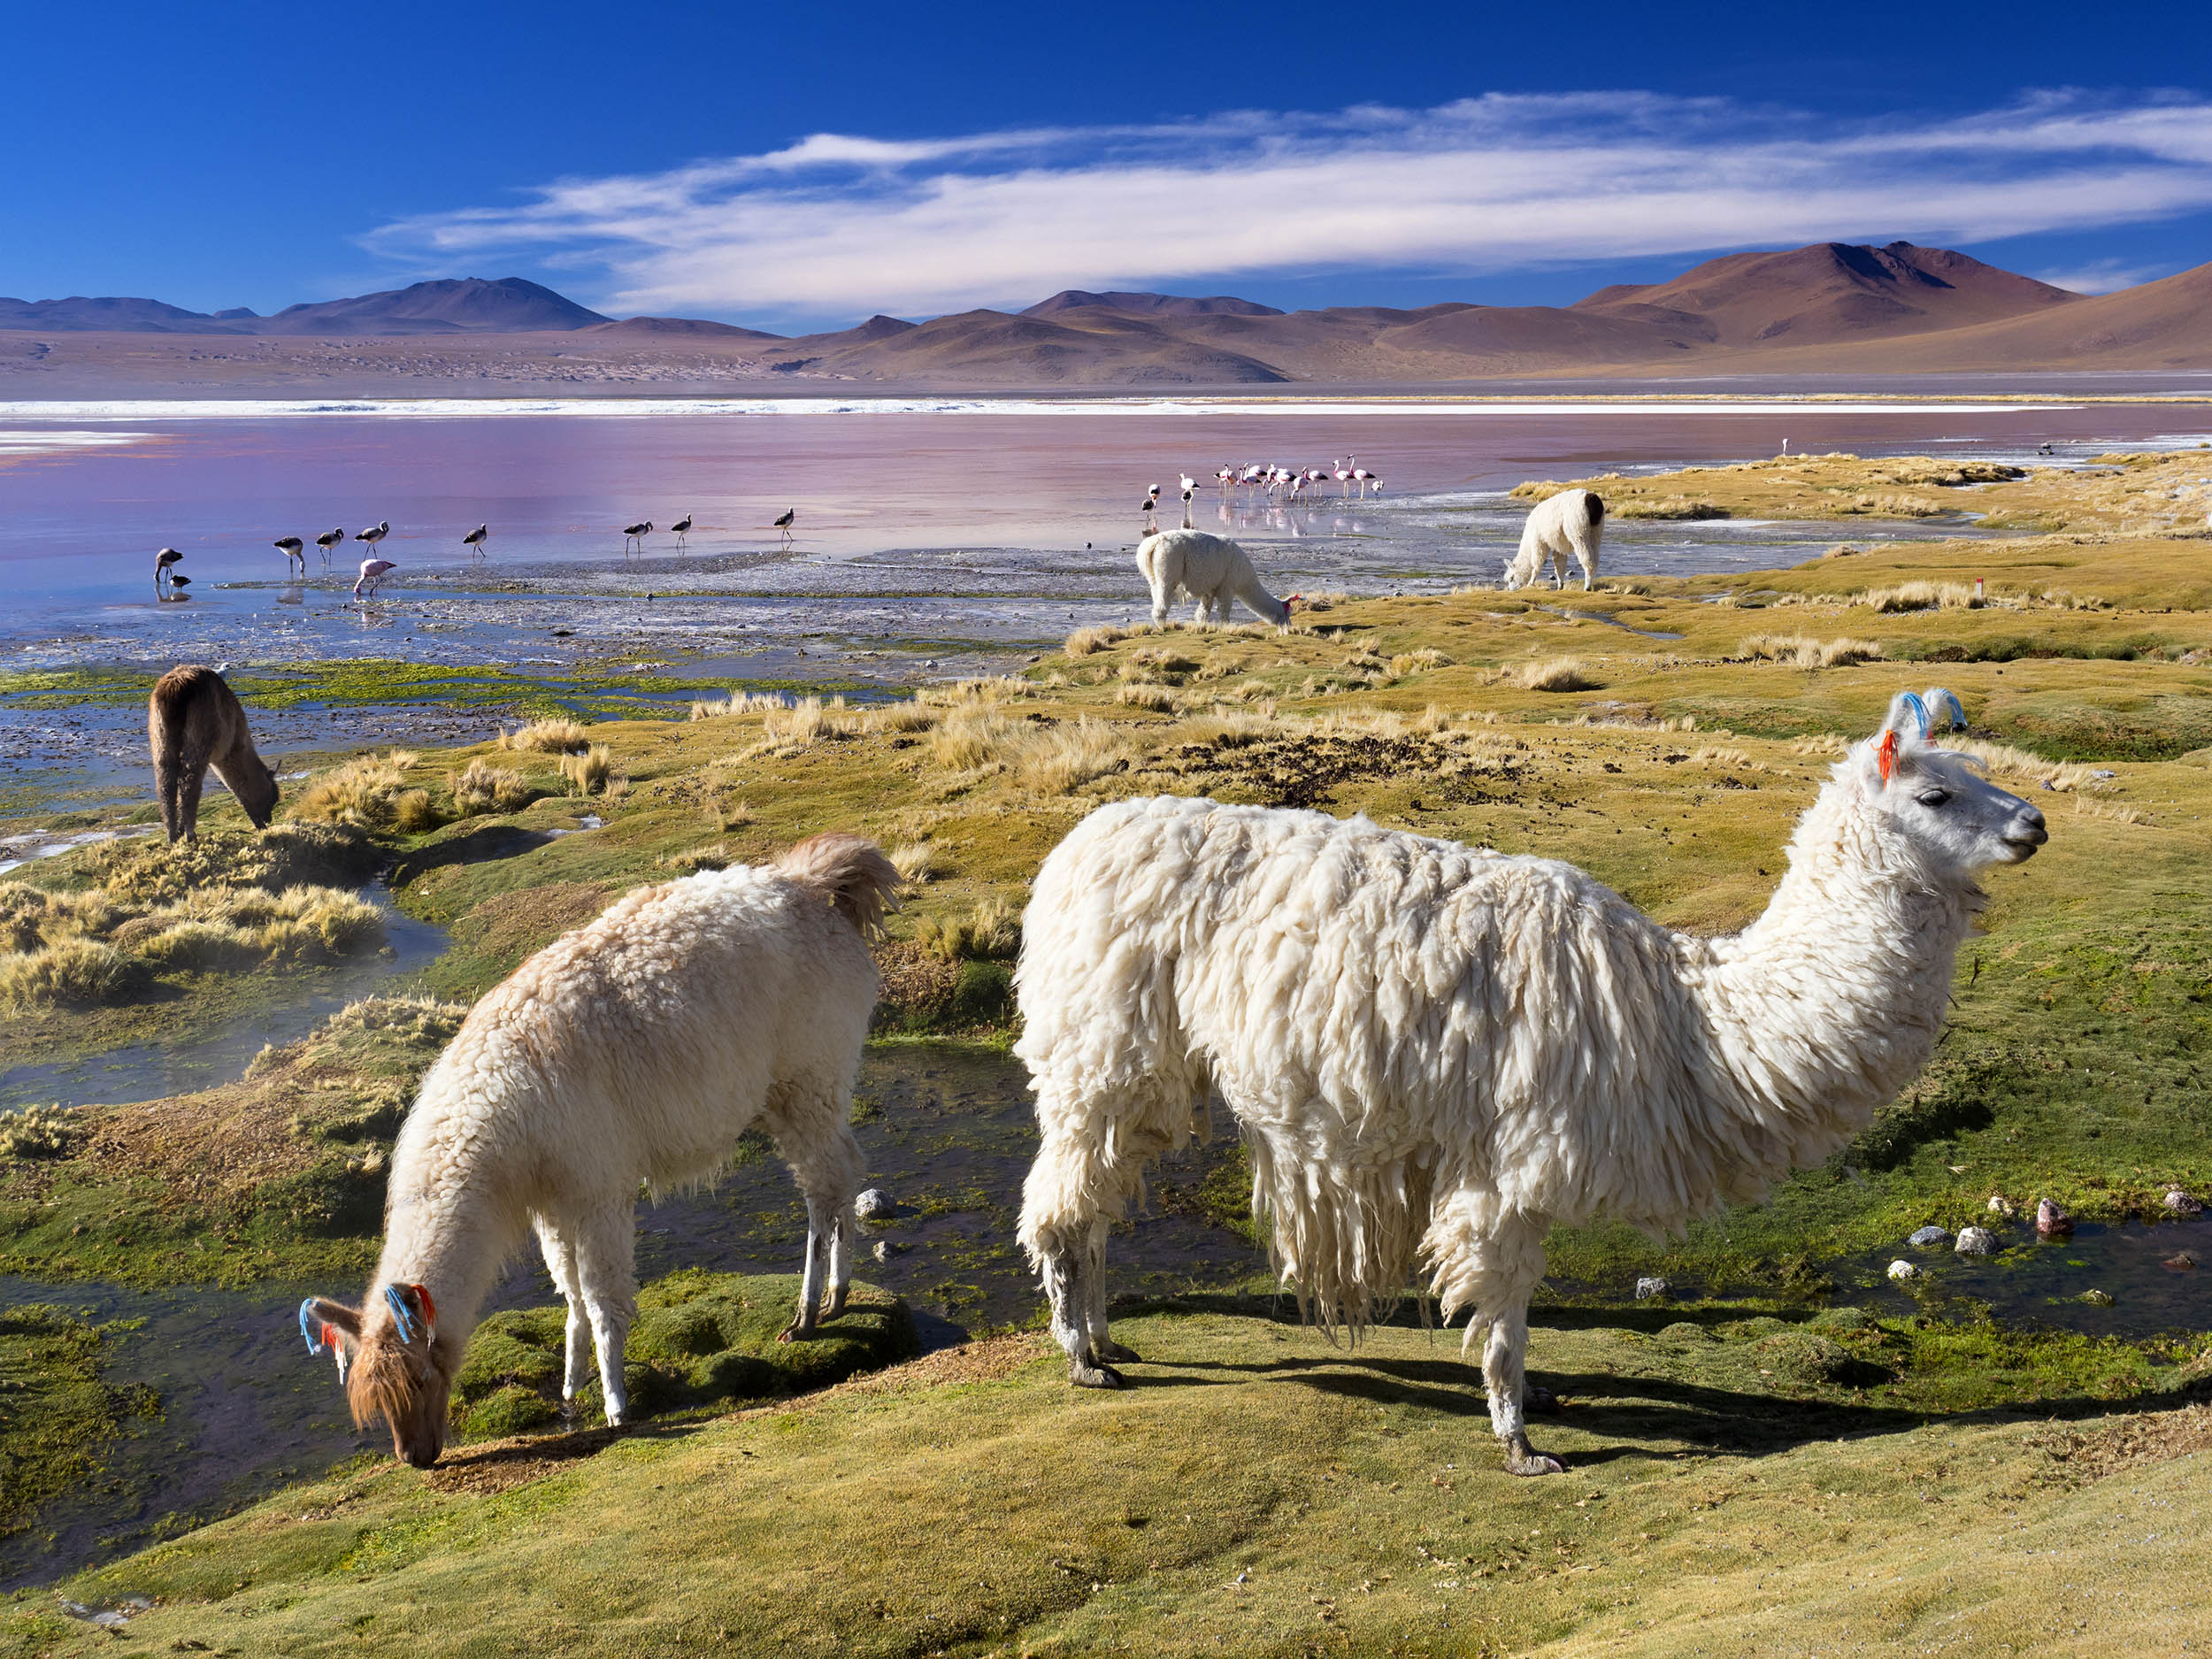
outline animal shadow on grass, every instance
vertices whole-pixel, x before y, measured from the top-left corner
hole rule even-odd
[[[389,879],[395,889],[433,870],[453,865],[495,862],[532,851],[555,839],[547,833],[509,824],[493,824],[417,850],[397,863]]]
[[[449,1447],[425,1477],[426,1484],[439,1491],[487,1493],[503,1491],[552,1474],[564,1466],[592,1457],[621,1440],[664,1440],[686,1438],[703,1425],[696,1422],[658,1424],[649,1422],[618,1428],[603,1426],[565,1431],[480,1444]]]
[[[1617,1443],[1578,1449],[1569,1459],[1574,1466],[1671,1455],[1660,1448],[1687,1445],[1717,1455],[1763,1456],[1818,1442],[1896,1434],[1936,1421],[1963,1425],[2087,1419],[2171,1408],[2198,1397],[2200,1391],[2169,1391],[2118,1401],[2071,1395],[1947,1412],[1868,1402],[1795,1398],[1633,1372],[1545,1371],[1530,1367],[1529,1386],[1549,1389],[1564,1405],[1559,1415],[1540,1412],[1536,1419]],[[1463,1331],[1431,1325],[1440,1354],[1436,1359],[1382,1358],[1339,1339],[1336,1347],[1256,1362],[1148,1360],[1123,1370],[1125,1386],[1200,1386],[1270,1379],[1293,1380],[1324,1393],[1379,1405],[1410,1405],[1432,1409],[1487,1430],[1487,1408],[1479,1364],[1457,1356]],[[1671,1323],[1723,1324],[1746,1317],[1738,1309],[1633,1310],[1554,1307],[1531,1310],[1532,1327],[1653,1329]],[[1117,1313],[1271,1315],[1278,1324],[1297,1324],[1295,1310],[1281,1311],[1286,1298],[1201,1294],[1116,1309]],[[1415,1326],[1419,1316],[1409,1305],[1379,1324]]]

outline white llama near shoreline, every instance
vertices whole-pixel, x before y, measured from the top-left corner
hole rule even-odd
[[[634,892],[531,957],[479,1002],[427,1075],[393,1151],[383,1253],[361,1308],[310,1297],[299,1313],[311,1353],[333,1342],[357,1425],[381,1417],[391,1428],[396,1455],[420,1468],[434,1464],[445,1442],[451,1383],[484,1302],[505,1264],[534,1231],[568,1308],[565,1398],[575,1400],[595,1348],[610,1424],[627,1417],[622,1354],[634,1311],[634,1205],[641,1181],[660,1191],[711,1179],[750,1126],[773,1134],[807,1203],[809,1229],[799,1307],[785,1340],[812,1335],[826,1270],[830,1319],[844,1306],[863,1157],[849,1124],[852,1090],[879,978],[865,941],[896,900],[901,880],[885,856],[859,836],[829,832],[797,844],[771,864],[710,872]]]
[[[1795,828],[1786,872],[1764,914],[1740,935],[1708,940],[1664,929],[1578,869],[1297,811],[1171,798],[1126,801],[1094,811],[1044,862],[1027,914],[1017,986],[1043,1141],[1026,1181],[1019,1237],[1041,1271],[1074,1383],[1112,1387],[1133,1355],[1110,1340],[1105,1311],[1104,1241],[1157,1156],[1187,1142],[1210,1090],[1225,1099],[1252,1156],[1255,1210],[1271,1217],[1274,1263],[1317,1320],[1358,1328],[1421,1267],[1447,1316],[1471,1310],[1468,1344],[1486,1326],[1484,1369],[1493,1426],[1516,1474],[1559,1470],[1528,1444],[1523,1402],[1527,1310],[1551,1225],[1609,1216],[1654,1233],[1766,1192],[1770,1182],[1843,1146],[1923,1066],[1940,1032],[1955,953],[1982,902],[1977,871],[2028,858],[2047,838],[2041,814],[1935,746],[1926,731],[1933,693],[1897,697],[1881,732],[1851,749]]]
[[[1596,579],[1605,511],[1603,500],[1587,488],[1570,488],[1547,498],[1532,511],[1525,520],[1517,556],[1506,563],[1502,586],[1509,591],[1535,584],[1548,558],[1551,562],[1555,589],[1564,588],[1568,558],[1571,554],[1581,564],[1584,590],[1589,590]]]
[[[1152,534],[1141,539],[1136,553],[1137,567],[1151,589],[1153,623],[1164,626],[1178,593],[1187,594],[1197,604],[1194,622],[1200,626],[1226,623],[1232,601],[1240,599],[1258,616],[1279,627],[1288,621],[1290,604],[1274,598],[1260,581],[1248,555],[1236,541],[1210,533],[1186,528]]]

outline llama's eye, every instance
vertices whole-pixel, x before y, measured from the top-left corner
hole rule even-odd
[[[1922,805],[1932,809],[1942,807],[1950,798],[1950,792],[1937,787],[1922,793],[1916,797]]]

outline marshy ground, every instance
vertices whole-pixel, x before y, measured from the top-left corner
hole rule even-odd
[[[183,1651],[842,1649],[880,1653],[1079,1651],[1795,1652],[1911,1643],[1962,1652],[2177,1651],[2200,1631],[2212,1542],[2200,1494],[2212,1442],[2212,1226],[2169,1219],[2165,1194],[2212,1189],[2212,548],[2194,497],[2202,457],[1985,481],[1830,456],[1593,485],[1611,496],[1770,516],[1908,511],[1890,494],[2007,517],[2031,534],[1838,549],[1790,570],[1532,591],[1323,599],[1286,631],[1087,628],[1025,672],[869,705],[700,689],[689,717],[550,723],[489,744],[357,757],[287,789],[294,837],[373,849],[402,911],[449,931],[438,959],[208,1091],[39,1117],[0,1161],[0,1271],[41,1285],[349,1288],[373,1259],[385,1152],[414,1082],[472,997],[628,887],[764,854],[832,825],[875,835],[918,882],[887,943],[872,1153],[941,1116],[945,1146],[900,1165],[914,1248],[873,1273],[915,1313],[1002,1333],[736,1416],[714,1376],[752,1376],[738,1280],[728,1318],[632,1360],[669,1372],[664,1413],[626,1437],[544,1422],[528,1351],[467,1402],[477,1434],[426,1478],[372,1457],[63,1585],[60,1597],[128,1612],[133,1637]],[[1258,1258],[1224,1248],[1181,1286],[1147,1277],[1116,1334],[1147,1356],[1125,1394],[1079,1394],[1000,1285],[1019,1283],[1002,1225],[1022,1115],[984,1084],[938,1081],[931,1109],[886,1056],[1002,1052],[1025,885],[1047,849],[1101,801],[1163,791],[1310,807],[1581,864],[1671,926],[1733,930],[1764,904],[1791,821],[1901,687],[1954,688],[1993,777],[2044,807],[2053,841],[2031,864],[1992,873],[1985,934],[1962,952],[1952,1029],[1924,1078],[1837,1159],[1664,1243],[1604,1225],[1556,1233],[1530,1364],[1570,1405],[1542,1426],[1568,1477],[1522,1483],[1502,1474],[1457,1336],[1396,1325],[1334,1350],[1248,1283]],[[242,895],[232,911],[183,914],[158,888],[161,849],[123,841],[38,861],[1,879],[15,964],[75,940],[123,961],[111,979],[12,967],[0,1060],[188,1030],[313,964],[254,894],[292,891],[219,797],[198,892]],[[35,1494],[99,1457],[143,1400],[102,1394],[103,1355],[133,1339],[57,1308],[0,1328],[0,1443]],[[1233,1143],[1180,1171],[1118,1254],[1141,1263],[1148,1227],[1244,1247],[1241,1169]],[[2074,1245],[2040,1246],[2014,1220],[1986,1266],[1902,1242],[2050,1195],[2084,1224]],[[109,1640],[41,1589],[19,1594],[0,1647],[33,1654]],[[730,1181],[771,1207],[780,1171],[756,1148]],[[127,825],[120,807],[6,825],[82,831]],[[1909,1294],[1879,1276],[1892,1255],[1928,1268]],[[1634,1279],[1656,1272],[1675,1299],[1637,1305]],[[502,1340],[529,1351],[534,1317],[518,1308]]]

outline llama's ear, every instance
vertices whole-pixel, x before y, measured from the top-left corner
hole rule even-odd
[[[357,1310],[325,1298],[310,1296],[301,1302],[298,1314],[300,1329],[311,1356],[319,1356],[326,1350],[333,1350],[341,1385],[346,1381],[351,1351],[358,1345],[360,1335],[360,1317]]]
[[[384,1294],[403,1342],[411,1345],[419,1340],[426,1346],[435,1341],[435,1309],[426,1287],[419,1284],[387,1285]]]
[[[1961,699],[1946,687],[1932,687],[1919,695],[1929,718],[1927,731],[1931,736],[1939,733],[1964,730],[1969,723]]]

